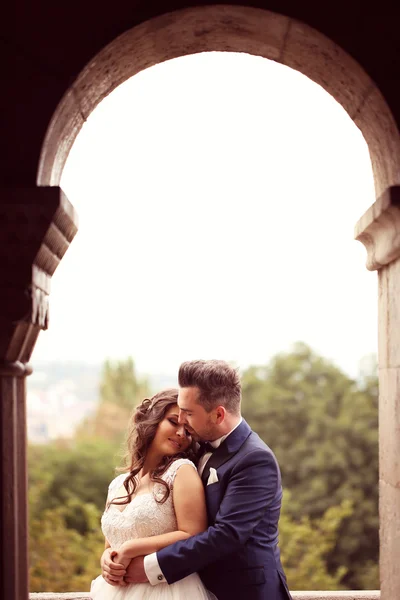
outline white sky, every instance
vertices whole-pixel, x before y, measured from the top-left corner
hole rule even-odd
[[[115,90],[93,112],[75,142],[63,174],[62,186],[80,216],[80,230],[52,280],[50,330],[41,334],[33,360],[78,360],[94,362],[133,355],[140,372],[175,374],[181,361],[194,358],[224,358],[244,368],[251,364],[265,364],[271,356],[300,339],[354,375],[362,357],[377,350],[377,276],[365,269],[365,247],[352,239],[355,222],[375,200],[371,166],[367,146],[361,134],[340,105],[320,87],[296,71],[262,58],[232,53],[204,53],[169,61],[142,72]]]

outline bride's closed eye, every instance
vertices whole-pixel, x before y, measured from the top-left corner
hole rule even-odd
[[[173,418],[170,418],[168,419],[170,423],[177,427],[180,425],[178,421],[177,420]],[[185,435],[187,438],[191,438],[191,434],[184,426]]]

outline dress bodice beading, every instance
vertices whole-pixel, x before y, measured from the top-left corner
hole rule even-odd
[[[188,459],[176,459],[161,477],[168,485],[171,492],[166,501],[162,504],[156,501],[162,498],[165,492],[165,487],[161,484],[155,483],[152,491],[135,496],[131,502],[123,507],[112,504],[107,507],[102,516],[101,523],[103,533],[113,549],[117,549],[127,540],[159,535],[177,530],[177,524],[173,502],[173,486],[176,473],[182,465],[188,464],[196,469],[195,465]],[[120,474],[109,484],[108,501],[116,497],[119,490],[128,474]]]

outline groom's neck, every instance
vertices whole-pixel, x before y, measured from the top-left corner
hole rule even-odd
[[[239,423],[241,419],[241,415],[234,415],[227,413],[223,422],[218,427],[218,431],[215,432],[214,436],[214,441],[225,435],[229,434]]]

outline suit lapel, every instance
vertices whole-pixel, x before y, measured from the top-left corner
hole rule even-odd
[[[211,456],[206,464],[201,477],[204,485],[206,486],[210,471],[210,468],[218,469],[223,464],[232,456],[237,452],[251,433],[251,429],[247,422],[243,419],[239,426],[231,433]]]

